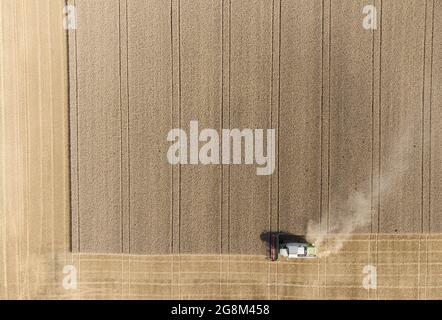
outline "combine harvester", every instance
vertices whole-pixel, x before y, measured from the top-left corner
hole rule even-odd
[[[293,240],[281,233],[271,234],[271,244],[270,253],[272,261],[277,261],[280,257],[284,257],[287,259],[314,258],[316,258],[316,249],[315,245],[298,239],[293,239]]]

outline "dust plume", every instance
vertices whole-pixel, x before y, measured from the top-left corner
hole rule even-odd
[[[408,132],[401,137],[388,154],[382,158],[382,172],[380,177],[373,177],[373,182],[371,179],[362,185],[367,186],[372,185],[372,190],[356,191],[335,200],[330,209],[335,211],[329,215],[333,217],[332,225],[329,225],[328,232],[322,228],[319,222],[310,220],[307,226],[306,239],[309,243],[314,243],[317,248],[318,257],[326,257],[337,253],[341,250],[345,243],[352,235],[371,223],[373,209],[377,208],[379,204],[379,198],[370,196],[380,194],[383,202],[398,190],[409,166],[408,164],[407,149],[410,145],[410,132]]]
[[[340,251],[344,244],[351,236],[354,231],[371,223],[371,198],[365,193],[357,192],[351,195],[345,203],[343,207],[339,209],[338,220],[339,221],[334,221],[334,225],[329,229],[329,233],[334,234],[332,238],[328,237],[327,233],[321,231],[321,227],[319,223],[311,221],[308,223],[307,230],[307,234],[306,238],[308,242],[315,244],[318,249],[318,257],[325,257]]]

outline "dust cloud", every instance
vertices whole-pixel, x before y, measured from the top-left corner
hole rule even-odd
[[[370,225],[372,220],[372,212],[379,206],[379,198],[371,195],[381,194],[382,201],[387,200],[389,196],[396,192],[400,192],[401,183],[406,175],[409,166],[407,152],[409,150],[411,134],[409,132],[398,139],[399,143],[395,144],[391,151],[381,159],[382,167],[381,176],[368,180],[364,185],[371,185],[370,190],[358,191],[353,192],[333,202],[332,210],[336,210],[329,215],[334,217],[332,223],[327,230],[317,221],[310,220],[307,226],[306,237],[307,241],[314,244],[317,248],[317,256],[321,258],[336,254],[342,249],[346,241],[361,229]]]

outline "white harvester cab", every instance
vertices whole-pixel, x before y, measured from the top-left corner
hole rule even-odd
[[[285,257],[289,259],[298,258],[312,258],[316,257],[316,250],[315,246],[307,243],[282,243],[281,245],[280,243],[279,255],[283,257]]]
[[[291,241],[285,237],[278,234],[273,234],[271,240],[271,248],[270,257],[273,262],[279,259],[279,257],[285,257],[286,259],[307,258],[316,258],[316,249],[315,245],[307,242],[299,242]]]

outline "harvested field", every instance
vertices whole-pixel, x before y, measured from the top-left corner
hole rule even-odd
[[[323,259],[270,262],[262,256],[224,255],[153,255],[147,256],[123,255],[70,254],[66,245],[43,250],[27,259],[25,251],[22,255],[11,248],[2,253],[0,262],[7,267],[5,274],[2,268],[2,278],[8,281],[0,283],[0,298],[63,299],[442,299],[442,285],[439,280],[442,273],[442,237],[413,235],[403,236],[385,236],[362,235],[353,237],[347,241],[340,255]],[[74,266],[77,270],[78,287],[74,290],[67,290],[62,287],[65,266]],[[367,274],[362,271],[366,265],[377,266],[377,289],[365,289],[362,284]]]

